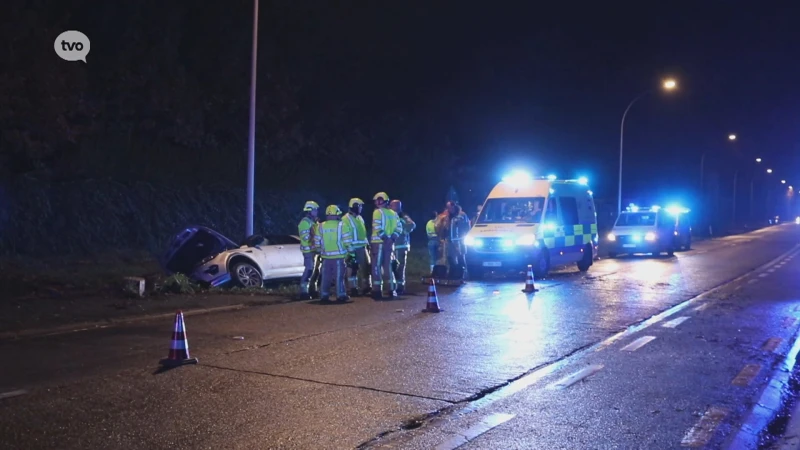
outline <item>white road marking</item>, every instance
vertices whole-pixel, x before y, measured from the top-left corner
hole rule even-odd
[[[462,446],[473,440],[482,434],[512,419],[516,415],[503,413],[495,413],[488,416],[482,420],[476,425],[458,433],[458,435],[442,443],[435,447],[436,450],[452,450]]]
[[[701,305],[694,308],[693,310],[697,312],[699,312],[703,311],[709,307],[710,305],[710,303],[705,303]]]
[[[654,336],[643,336],[633,341],[621,349],[621,351],[627,351],[632,352],[637,350],[652,341],[657,338]]]
[[[686,434],[681,442],[681,446],[686,447],[704,447],[712,437],[715,430],[725,417],[729,411],[723,408],[715,407],[711,407]]]
[[[592,365],[561,379],[554,383],[548,386],[548,389],[565,389],[582,380],[596,373],[604,368],[605,365],[599,364],[597,365]]]
[[[689,317],[687,316],[682,316],[680,317],[679,317],[669,321],[662,324],[662,327],[671,328],[675,328],[682,323],[689,319]]]
[[[769,273],[763,273],[759,274],[759,277],[763,277],[761,278],[769,276]]]
[[[752,279],[748,281],[748,284],[752,284],[757,282],[760,280],[756,279]]]
[[[771,268],[766,271],[770,273],[776,272],[775,271],[776,269],[775,268]]]
[[[749,364],[744,367],[736,377],[732,380],[731,384],[733,385],[745,387],[748,386],[761,370],[761,366],[757,364]]]
[[[22,395],[27,394],[28,391],[23,389],[19,389],[21,390],[16,390],[3,393],[0,393],[0,400],[8,398],[10,398]]]

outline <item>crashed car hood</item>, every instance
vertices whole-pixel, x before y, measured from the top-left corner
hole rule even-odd
[[[189,226],[176,233],[169,243],[166,251],[161,259],[162,268],[169,274],[177,273],[190,274],[194,268],[206,259],[228,250],[239,248],[233,241],[216,231],[205,226]]]

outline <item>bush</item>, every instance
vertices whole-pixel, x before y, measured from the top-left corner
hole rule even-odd
[[[90,180],[56,183],[47,183],[31,179],[22,179],[0,186],[0,255],[29,255],[34,256],[92,254],[117,249],[145,250],[153,254],[161,254],[166,243],[180,227],[195,224],[208,226],[237,241],[243,238],[246,196],[244,190],[218,185],[198,186],[194,188],[179,188],[142,182],[120,183],[109,180]],[[323,199],[312,193],[296,190],[291,192],[257,191],[254,208],[254,232],[259,233],[295,233],[302,205],[309,198],[324,204]]]

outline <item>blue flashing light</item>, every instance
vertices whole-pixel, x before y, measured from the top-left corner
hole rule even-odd
[[[639,207],[636,205],[632,203],[625,209],[629,212],[637,212],[639,211]]]
[[[578,179],[578,183],[582,185],[588,185],[588,178],[586,177],[581,177],[579,178]]]
[[[551,181],[553,181],[557,179],[556,175],[552,174],[551,174],[547,176],[547,179]]]
[[[657,205],[654,205],[649,209],[654,212],[658,212],[661,208],[661,207]]]
[[[676,205],[671,205],[665,209],[667,212],[673,215],[684,214],[688,213],[691,211],[687,208]]]

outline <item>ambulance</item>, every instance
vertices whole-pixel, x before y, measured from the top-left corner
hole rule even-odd
[[[589,188],[587,179],[569,180],[559,180],[554,176],[535,178],[523,173],[516,173],[504,179],[493,188],[483,204],[477,219],[465,240],[467,247],[466,260],[469,278],[478,279],[490,271],[526,270],[528,265],[533,265],[535,277],[545,277],[553,267],[576,264],[580,271],[587,271],[597,256],[597,216],[592,192]]]
[[[631,204],[625,210],[621,212],[607,238],[609,257],[614,258],[619,254],[625,253],[631,255],[639,253],[645,253],[655,255],[662,253],[672,256],[676,250],[690,250],[692,240],[688,214],[690,210],[677,206],[663,208],[657,205],[650,207],[641,207]]]

